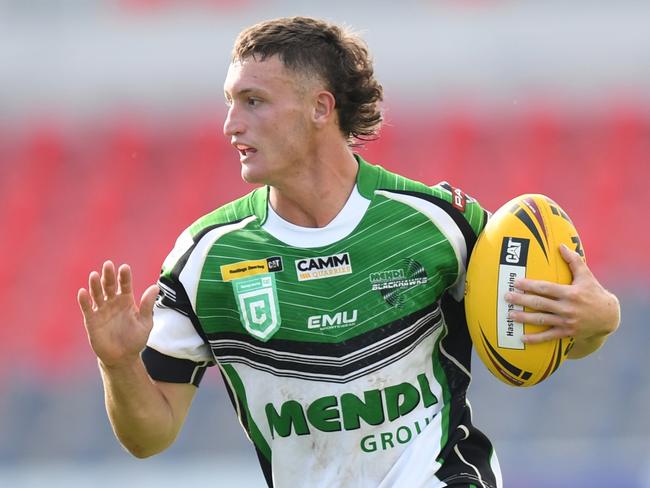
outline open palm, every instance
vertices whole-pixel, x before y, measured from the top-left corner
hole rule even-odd
[[[98,358],[107,366],[116,366],[123,362],[130,361],[141,352],[145,346],[153,325],[153,308],[159,289],[156,285],[150,286],[143,294],[138,305],[133,296],[131,271],[129,265],[122,265],[116,275],[114,263],[107,261],[103,265],[101,277],[95,270],[89,275],[89,289],[80,289],[78,293],[78,302],[84,317],[84,321],[90,344]]]

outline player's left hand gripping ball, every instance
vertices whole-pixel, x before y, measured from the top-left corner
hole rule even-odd
[[[616,330],[620,321],[620,308],[617,298],[603,287],[594,276],[581,256],[576,252],[569,249],[565,244],[561,244],[560,249],[561,254],[571,270],[573,280],[570,285],[565,285],[527,279],[517,280],[515,284],[516,288],[525,293],[506,293],[506,302],[520,307],[525,307],[523,311],[512,310],[509,315],[514,321],[549,326],[547,330],[522,336],[522,341],[527,344],[537,344],[569,337],[574,338],[574,346],[569,353],[569,357],[578,358],[586,355],[598,348],[607,336]]]
[[[584,280],[587,288],[591,273],[581,260],[584,255],[578,234],[568,215],[554,202],[544,195],[527,194],[518,197],[505,204],[492,217],[481,234],[473,250],[468,267],[465,303],[469,331],[478,355],[493,374],[505,383],[516,386],[529,386],[539,383],[556,371],[572,349],[575,330],[568,308],[570,303],[574,304],[579,293],[574,285],[571,267],[575,268],[577,281]],[[530,294],[511,297],[512,304],[505,301],[506,294],[524,291]],[[571,247],[574,251],[560,251],[561,243]],[[566,296],[564,300],[558,300],[558,294]]]

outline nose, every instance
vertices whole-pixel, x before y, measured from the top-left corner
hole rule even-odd
[[[229,108],[224,122],[223,131],[225,136],[230,137],[244,133],[245,128],[242,120],[233,102],[233,104]]]

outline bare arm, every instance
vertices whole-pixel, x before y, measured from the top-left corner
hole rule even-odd
[[[159,453],[171,445],[176,438],[183,424],[197,388],[190,384],[178,384],[153,381],[148,375],[141,360],[128,365],[117,367],[108,367],[99,360],[104,387],[106,409],[115,434],[125,448],[136,457],[143,458]]]
[[[79,290],[78,301],[83,314],[89,341],[97,357],[104,386],[106,409],[115,434],[126,449],[137,457],[147,457],[166,449],[175,439],[182,426],[196,390],[193,385],[156,382],[149,377],[140,356],[153,326],[153,308],[158,291],[156,284],[151,286],[144,292],[138,306],[133,297],[131,271],[127,265],[122,265],[117,276],[112,262],[108,261],[103,265],[101,277],[96,271],[89,275],[89,288]]]
[[[524,306],[534,310],[529,312],[517,311],[511,312],[511,318],[520,322],[551,326],[545,332],[523,336],[522,341],[532,344],[565,337],[574,337],[575,343],[568,356],[571,359],[578,359],[588,355],[599,349],[610,335],[618,328],[620,320],[620,305],[617,297],[601,285],[578,254],[564,246],[560,248],[562,256],[569,265],[573,275],[573,282],[569,285],[562,285],[543,281],[522,279],[515,282],[515,286],[526,293],[508,293],[506,298],[508,302]]]

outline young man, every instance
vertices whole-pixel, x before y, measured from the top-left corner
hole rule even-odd
[[[486,223],[487,213],[469,197],[463,213],[452,205],[452,188],[446,184],[428,187],[367,163],[352,153],[349,142],[375,133],[380,123],[381,86],[376,82],[366,48],[360,39],[336,26],[309,18],[283,18],[256,25],[239,34],[225,83],[228,112],[223,131],[239,154],[243,179],[265,186],[200,218],[181,235],[163,267],[159,283],[146,289],[139,304],[133,298],[130,267],[106,262],[101,273],[90,273],[89,290],[81,289],[78,296],[91,345],[99,359],[109,417],[119,441],[137,457],[149,456],[168,448],[179,432],[205,368],[217,363],[244,430],[254,444],[269,486],[342,487],[502,487],[498,463],[489,440],[473,426],[465,396],[470,377],[470,343],[463,312],[464,271],[477,235]],[[528,293],[510,297],[511,302],[535,308],[535,313],[514,312],[514,320],[550,325],[549,331],[525,338],[532,343],[559,337],[575,336],[574,358],[595,351],[619,325],[618,299],[602,288],[576,253],[561,249],[575,276],[571,286],[524,280],[517,286]]]

